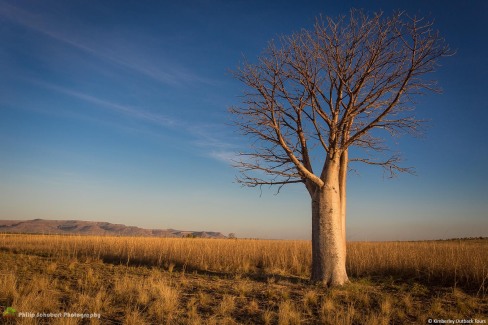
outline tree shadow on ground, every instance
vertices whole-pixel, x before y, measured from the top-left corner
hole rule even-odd
[[[369,283],[375,286],[382,287],[382,290],[394,292],[403,291],[412,291],[422,296],[435,297],[441,292],[451,292],[456,289],[462,290],[465,293],[474,296],[480,296],[484,297],[488,292],[488,287],[482,283],[482,285],[466,282],[461,282],[457,283],[441,277],[416,275],[412,274],[402,274],[398,272],[387,272],[380,274],[368,274],[350,277],[352,281],[362,283]]]
[[[275,273],[270,273],[266,272],[261,268],[257,268],[257,272],[248,272],[216,271],[213,270],[200,268],[190,264],[174,262],[170,262],[171,267],[170,268],[171,272],[191,274],[213,277],[218,277],[224,279],[246,278],[258,282],[266,283],[273,282],[287,282],[295,284],[310,284],[310,280],[307,278],[291,275],[286,275]],[[152,263],[143,259],[133,258],[127,261],[115,256],[100,256],[101,262],[114,265],[124,265],[132,267],[141,267],[152,268],[156,267],[167,271],[169,270],[168,266],[163,265],[160,263]]]
[[[386,290],[397,291],[401,289],[413,288],[423,295],[434,296],[441,291],[448,291],[457,288],[471,295],[486,295],[488,292],[488,285],[481,287],[472,283],[461,282],[456,283],[449,279],[432,276],[425,276],[417,274],[401,272],[397,270],[383,270],[383,272],[371,274],[362,274],[350,276],[350,280],[355,283],[368,282],[375,286],[381,286]],[[286,283],[310,286],[317,286],[317,284],[311,282],[309,278],[292,275],[287,275],[271,272],[267,272],[261,268],[257,268],[256,272],[246,272],[216,271],[208,269],[203,269],[190,264],[170,262],[171,266],[170,270],[163,265],[148,262],[147,260],[134,258],[128,261],[124,261],[119,258],[112,256],[104,256],[100,257],[103,262],[115,265],[124,265],[134,267],[159,268],[163,270],[179,273],[183,273],[232,280],[237,278],[250,280],[261,283]]]

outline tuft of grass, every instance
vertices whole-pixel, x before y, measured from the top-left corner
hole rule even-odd
[[[268,309],[263,312],[262,319],[263,324],[268,325],[272,324],[273,320],[275,316],[274,317],[274,312]]]
[[[234,311],[235,307],[235,297],[230,295],[224,295],[219,305],[218,310],[219,314],[223,316],[227,316],[229,315]]]
[[[144,315],[139,310],[135,309],[127,309],[123,323],[125,325],[144,325],[149,324],[145,319]]]
[[[316,307],[318,303],[319,297],[315,290],[307,290],[304,295],[302,300],[303,302],[303,309],[309,313],[310,314],[312,313],[314,308]]]
[[[293,303],[289,301],[284,301],[279,305],[278,316],[278,324],[281,325],[296,325],[300,324],[301,320],[300,314],[297,310]]]
[[[254,299],[251,299],[253,300],[249,301],[246,307],[245,312],[250,315],[254,315],[259,313],[258,312],[260,311],[259,303]]]
[[[386,295],[380,305],[381,312],[384,316],[388,316],[391,315],[393,306],[392,303],[391,298],[387,295]]]

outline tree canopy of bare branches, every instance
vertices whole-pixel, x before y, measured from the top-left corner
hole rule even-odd
[[[393,174],[409,170],[399,165],[400,159],[396,154],[379,161],[368,155],[348,158],[348,149],[354,147],[362,148],[370,152],[386,152],[384,130],[393,136],[417,132],[421,121],[415,117],[413,97],[428,91],[439,91],[435,81],[425,78],[437,68],[438,59],[452,53],[431,22],[399,11],[388,17],[381,13],[368,14],[359,10],[351,10],[350,15],[334,18],[318,18],[312,30],[304,30],[271,42],[255,63],[243,62],[233,75],[245,85],[242,105],[230,109],[236,124],[243,134],[253,139],[251,151],[240,154],[241,158],[236,164],[241,173],[237,181],[246,186],[274,185],[281,186],[292,183],[303,183],[312,197],[312,205],[331,200],[319,200],[316,196],[327,188],[335,187],[342,203],[336,212],[345,216],[345,183],[349,161],[357,161],[383,167]],[[342,235],[345,242],[345,225],[342,224]],[[317,280],[325,280],[324,276],[314,275]],[[339,282],[329,279],[325,282]]]

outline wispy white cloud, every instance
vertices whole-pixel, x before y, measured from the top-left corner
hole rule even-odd
[[[234,146],[229,140],[222,132],[222,126],[215,124],[201,124],[197,125],[192,125],[189,131],[193,134],[196,139],[194,142],[195,145],[204,148],[209,147],[222,150],[227,149]],[[222,139],[227,138],[226,141]]]
[[[234,164],[239,158],[238,154],[234,151],[229,151],[222,150],[218,151],[209,151],[208,156],[218,161],[223,162],[227,164]]]
[[[211,124],[203,124],[199,125],[193,125],[189,128],[189,132],[195,137],[193,144],[201,150],[205,156],[227,164],[232,164],[239,159],[237,149],[236,141],[233,141],[233,138],[228,135],[228,129],[223,129],[221,125]]]
[[[166,59],[159,56],[156,58],[149,57],[135,44],[121,41],[121,46],[113,46],[114,37],[107,35],[99,35],[104,33],[99,30],[93,30],[87,31],[87,26],[75,30],[66,28],[70,26],[58,26],[39,15],[13,5],[0,1],[0,18],[13,22],[58,41],[91,55],[99,59],[107,61],[145,76],[159,82],[174,86],[195,83],[213,84],[215,82],[208,78],[200,76]],[[81,31],[85,32],[89,35],[82,35]],[[122,51],[117,48],[123,48]]]
[[[106,108],[131,117],[153,123],[165,127],[174,127],[181,124],[180,122],[167,116],[146,111],[142,109],[120,104],[112,101],[110,101],[81,92],[49,83],[36,80],[30,80],[30,81],[50,90],[79,99],[92,104]]]
[[[236,160],[237,156],[235,149],[236,145],[229,138],[225,136],[225,131],[220,124],[200,124],[193,122],[186,121],[165,115],[152,113],[141,108],[125,105],[89,94],[75,90],[38,80],[30,79],[25,80],[44,88],[94,105],[106,109],[116,112],[120,114],[168,129],[185,133],[190,137],[190,141],[189,145],[192,146],[204,156],[228,164]],[[152,132],[143,132],[147,134],[155,134]]]

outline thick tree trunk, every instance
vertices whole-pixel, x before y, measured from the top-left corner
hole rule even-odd
[[[340,192],[341,208],[341,218],[342,230],[344,253],[346,256],[346,185],[347,181],[348,163],[348,148],[342,154],[340,160],[339,183]]]
[[[328,157],[324,185],[322,188],[317,188],[312,195],[312,271],[311,280],[327,286],[331,286],[342,285],[348,281],[345,265],[345,252],[343,231],[341,215],[341,199],[339,182],[340,162],[340,157],[332,158]]]

